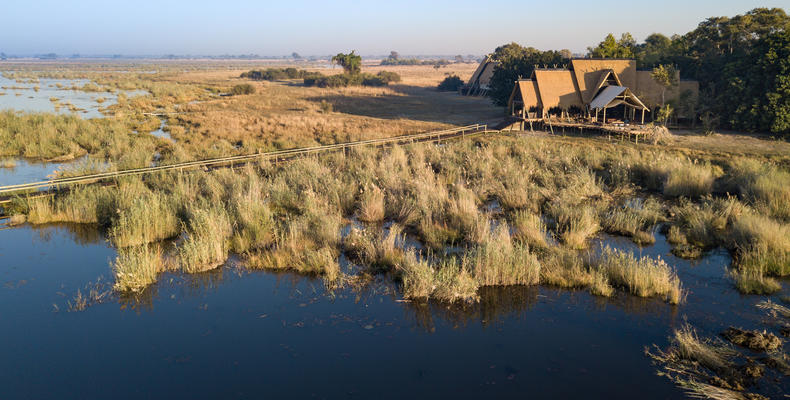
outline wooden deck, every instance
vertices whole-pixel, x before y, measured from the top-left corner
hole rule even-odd
[[[608,124],[585,122],[566,121],[555,119],[527,118],[513,118],[512,123],[502,130],[509,131],[515,130],[530,131],[544,131],[553,134],[592,134],[611,137],[625,138],[638,142],[652,132],[646,125],[622,124],[612,123]]]

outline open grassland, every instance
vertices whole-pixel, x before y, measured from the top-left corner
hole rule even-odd
[[[163,163],[194,159],[391,136],[435,130],[476,123],[495,123],[503,117],[502,110],[491,105],[487,99],[466,97],[436,91],[435,86],[449,73],[471,75],[476,64],[454,64],[438,69],[428,66],[363,67],[363,72],[376,73],[384,70],[397,72],[403,78],[399,83],[384,87],[317,88],[304,86],[301,80],[262,82],[240,78],[241,73],[253,68],[273,65],[246,63],[215,64],[183,64],[175,63],[136,66],[125,72],[90,69],[81,64],[40,71],[27,71],[5,72],[11,79],[66,78],[90,79],[93,83],[74,89],[112,92],[138,90],[148,94],[130,98],[120,93],[118,103],[106,108],[107,119],[78,121],[79,117],[57,117],[49,115],[15,115],[7,112],[0,115],[0,156],[18,156],[41,159],[72,158],[88,154],[113,162],[120,154],[128,152],[127,140],[152,141],[146,133],[159,128],[160,118],[167,119],[165,129],[176,142],[161,141],[156,149],[147,148],[149,155],[159,152]],[[235,85],[250,84],[256,89],[254,94],[226,96]],[[328,75],[340,73],[340,68],[307,68]],[[100,132],[87,138],[83,131]],[[118,144],[116,137],[125,139]]]
[[[32,224],[61,221],[96,224],[108,230],[116,246],[128,246],[116,263],[119,290],[138,290],[144,282],[151,283],[161,267],[149,267],[138,260],[160,260],[139,246],[182,235],[174,251],[161,255],[187,274],[221,266],[232,253],[247,267],[284,270],[323,275],[328,285],[340,285],[358,275],[384,274],[401,283],[405,298],[445,301],[476,301],[482,287],[538,284],[586,290],[601,296],[628,293],[676,304],[683,301],[684,289],[672,267],[663,261],[607,249],[587,251],[591,239],[602,231],[630,237],[638,244],[651,244],[659,224],[663,224],[676,253],[692,257],[722,245],[736,256],[732,284],[747,294],[776,291],[776,277],[790,274],[790,222],[778,204],[790,182],[759,184],[766,179],[787,179],[786,169],[763,159],[709,157],[692,159],[687,152],[642,145],[611,143],[595,139],[550,137],[527,135],[494,135],[442,144],[417,144],[382,149],[368,148],[307,158],[280,165],[261,163],[240,168],[182,174],[175,172],[140,178],[123,178],[113,187],[88,186],[52,199],[36,199],[16,204]],[[350,269],[341,262],[341,255],[362,268]],[[140,268],[140,278],[134,278],[134,268]],[[743,162],[760,164],[746,168]]]

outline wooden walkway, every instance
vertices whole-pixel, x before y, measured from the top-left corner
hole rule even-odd
[[[0,186],[0,205],[8,204],[16,197],[24,195],[35,196],[49,195],[61,191],[67,191],[70,186],[92,184],[110,181],[121,177],[145,175],[166,171],[180,171],[198,169],[211,169],[232,167],[262,160],[277,162],[285,161],[304,156],[335,151],[343,151],[357,147],[366,146],[379,146],[414,143],[419,142],[435,142],[496,132],[488,129],[487,125],[477,124],[462,127],[439,131],[335,144],[251,154],[187,162],[175,164],[108,172],[13,185]]]

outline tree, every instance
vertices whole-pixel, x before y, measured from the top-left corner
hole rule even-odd
[[[656,121],[662,123],[663,126],[667,126],[666,125],[674,111],[674,109],[671,105],[667,104],[661,106],[658,110],[656,118]]]
[[[352,75],[361,73],[361,64],[362,60],[361,56],[357,55],[353,49],[352,52],[347,54],[339,53],[331,58],[331,62],[339,65],[343,67],[346,73]]]
[[[516,80],[520,78],[529,78],[532,74],[536,65],[552,65],[562,63],[563,57],[560,52],[554,51],[541,51],[531,47],[523,47],[516,43],[512,43],[498,47],[491,57],[498,62],[494,70],[489,86],[490,86],[489,97],[491,97],[494,104],[500,106],[506,106],[513,88]]]
[[[660,85],[662,86],[661,101],[662,108],[665,104],[665,92],[670,88],[678,85],[677,72],[676,68],[674,66],[662,64],[654,68],[651,73],[651,77]]]
[[[392,60],[398,60],[400,57],[399,52],[395,51],[391,51],[391,52],[388,58]]]
[[[292,53],[292,58],[296,60],[302,59],[302,58],[299,53],[295,52]]]
[[[456,55],[455,58],[455,62],[458,63],[463,63],[464,61],[464,57],[461,55]]]
[[[592,57],[597,58],[633,58],[636,44],[634,39],[630,33],[623,33],[619,41],[615,39],[614,35],[610,33],[606,37],[596,48],[587,48]]]
[[[560,54],[563,59],[568,60],[572,58],[573,56],[571,50],[567,49],[563,49],[559,51]]]
[[[635,53],[639,66],[645,68],[651,68],[657,66],[661,60],[669,56],[672,50],[673,40],[663,34],[657,33],[653,33],[646,38],[644,43],[636,46]]]

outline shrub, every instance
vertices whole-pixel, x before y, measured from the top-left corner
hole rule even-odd
[[[270,68],[263,70],[253,70],[245,72],[240,75],[241,78],[256,80],[264,80],[268,81],[290,79],[303,79],[321,76],[321,73],[307,71],[290,67],[285,69],[279,68]]]
[[[457,91],[464,85],[464,81],[458,76],[453,74],[446,77],[437,87],[437,91]]]
[[[232,87],[230,93],[235,96],[236,95],[245,95],[254,94],[256,90],[255,91],[255,87],[250,84],[240,84]]]
[[[400,75],[394,72],[386,71],[379,71],[376,76],[378,77],[387,84],[392,83],[396,83],[401,81],[401,79]]]

